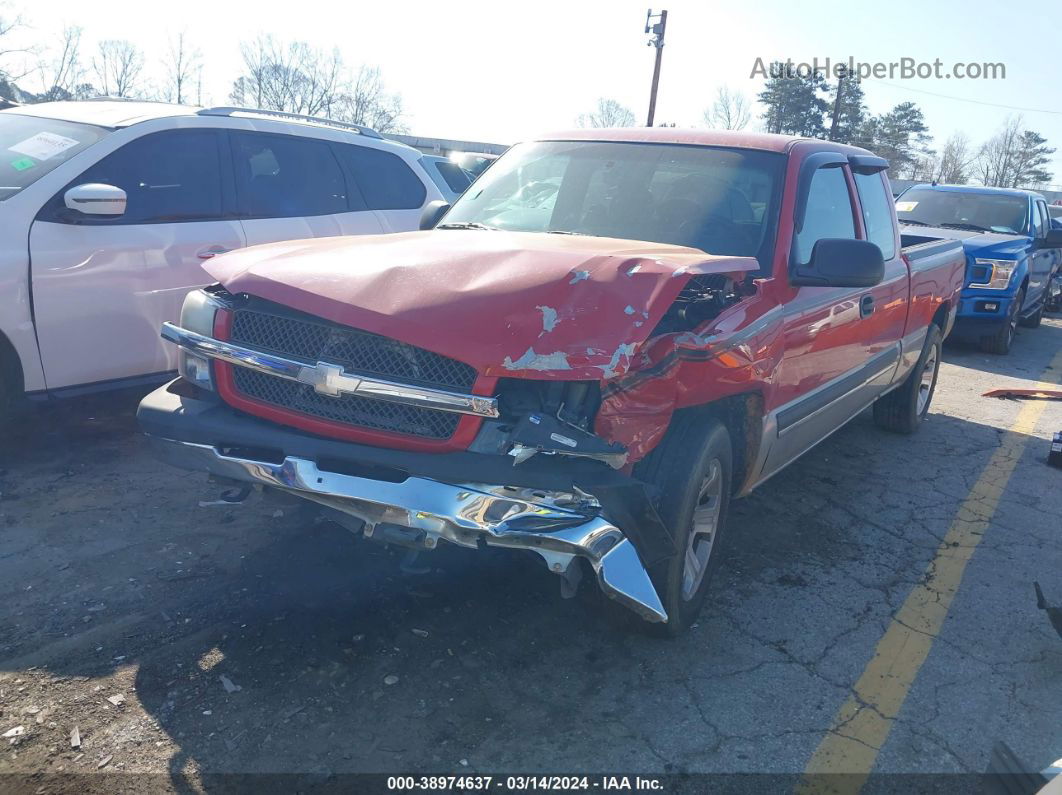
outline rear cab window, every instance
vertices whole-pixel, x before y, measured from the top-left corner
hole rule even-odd
[[[867,239],[881,249],[883,257],[886,261],[892,259],[896,253],[896,241],[892,207],[893,203],[891,197],[887,192],[880,172],[868,173],[855,172],[854,177],[860,202]]]
[[[0,202],[15,195],[60,165],[98,141],[112,131],[108,128],[5,111],[0,114]]]

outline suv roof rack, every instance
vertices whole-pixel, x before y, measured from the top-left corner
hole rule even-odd
[[[308,122],[356,132],[367,137],[382,139],[381,135],[371,127],[321,117],[282,111],[230,106],[220,106],[200,109],[196,115],[217,116],[232,116],[238,114],[267,117]]]

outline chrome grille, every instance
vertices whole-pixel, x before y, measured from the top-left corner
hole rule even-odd
[[[477,378],[475,369],[461,362],[381,335],[332,324],[281,310],[275,312],[238,308],[234,312],[230,338],[232,342],[312,363],[323,361],[340,365],[349,372],[375,376],[394,381],[469,392]],[[236,390],[246,397],[320,419],[356,426],[435,439],[446,439],[453,435],[460,419],[458,414],[351,395],[332,397],[317,393],[313,387],[236,366],[233,370]]]

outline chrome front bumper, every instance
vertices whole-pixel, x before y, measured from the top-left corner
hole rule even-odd
[[[532,489],[478,484],[451,484],[417,476],[396,482],[321,470],[314,461],[289,456],[279,463],[225,455],[215,447],[150,436],[157,457],[171,465],[286,491],[362,520],[366,537],[397,530],[412,545],[433,550],[440,540],[475,549],[480,544],[537,551],[552,572],[568,577],[577,557],[585,558],[593,568],[603,591],[649,621],[664,622],[668,617],[652,582],[633,544],[621,530],[604,518],[589,495],[570,495]]]

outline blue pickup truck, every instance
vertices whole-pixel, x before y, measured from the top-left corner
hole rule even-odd
[[[985,352],[1004,354],[1009,351],[1017,326],[1037,327],[1042,317],[1052,277],[1062,264],[1062,229],[1053,228],[1046,200],[1038,193],[1014,189],[923,184],[911,186],[896,199],[897,215],[906,236],[946,237],[963,241],[967,261],[966,280],[962,294],[954,334],[978,341]]]

